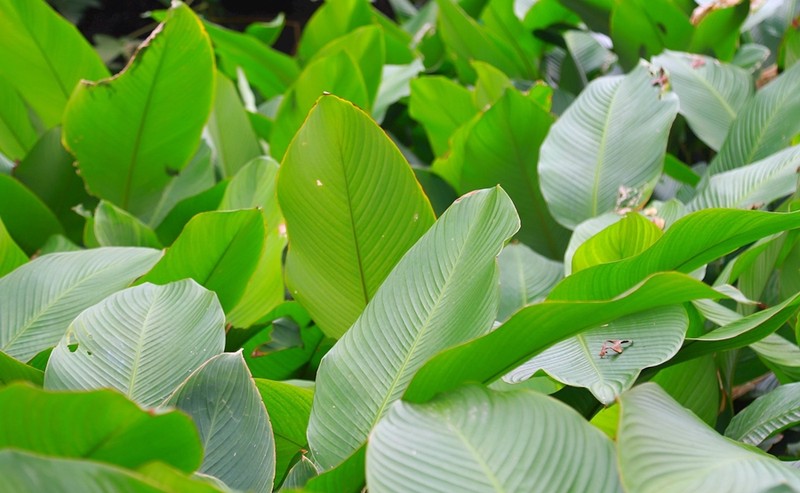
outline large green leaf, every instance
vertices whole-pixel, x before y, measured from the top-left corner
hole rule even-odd
[[[216,71],[214,105],[208,123],[208,130],[214,147],[217,164],[223,177],[231,177],[248,162],[262,153],[258,139],[251,125],[244,106],[232,81],[220,73]]]
[[[160,464],[156,463],[144,467],[138,472],[127,470],[111,465],[92,461],[46,457],[10,449],[0,451],[0,490],[18,493],[38,493],[45,489],[49,493],[72,493],[78,491],[86,493],[105,493],[110,491],[124,493],[217,493],[221,491],[205,481],[190,478]]]
[[[403,156],[380,128],[363,112],[348,102],[332,96],[323,96],[313,110],[287,152],[279,175],[278,196],[286,220],[290,243],[286,267],[287,284],[294,298],[301,302],[326,334],[339,338],[356,319],[404,253],[422,236],[434,220],[433,211]]]
[[[0,217],[3,221],[9,234],[24,251],[30,255],[40,248],[51,235],[63,233],[63,229],[53,212],[29,189],[19,181],[11,176],[0,174],[0,195],[3,199],[0,203]]]
[[[456,130],[471,119],[477,112],[472,102],[472,96],[467,89],[455,82],[441,76],[428,76],[415,79],[410,83],[411,91],[408,109],[410,115],[424,127],[433,151],[436,156],[443,156],[450,147],[450,138]]]
[[[313,397],[312,389],[302,388],[288,383],[259,379],[255,379],[255,383],[269,414],[275,442],[275,483],[280,484],[295,456],[307,449],[306,431],[311,409]]]
[[[306,67],[290,89],[284,96],[275,118],[275,123],[270,139],[270,154],[276,158],[282,159],[287,149],[318,99],[323,95],[332,94],[342,98],[365,110],[370,108],[367,90],[356,61],[344,50],[329,56],[316,59]]]
[[[19,247],[9,235],[1,218],[0,219],[0,277],[4,276],[15,269],[28,261],[28,257]]]
[[[658,383],[665,391],[683,406],[695,413],[700,419],[712,426],[716,423],[720,405],[720,385],[715,361],[712,355],[694,359],[662,369],[653,377],[651,381]]]
[[[163,284],[187,278],[193,279],[208,289],[216,292],[222,306],[227,311],[231,310],[241,297],[260,257],[265,235],[264,223],[262,213],[255,209],[233,211],[200,213],[192,218],[158,264],[139,281]]]
[[[652,492],[664,493],[694,491],[707,491],[746,492],[761,491],[782,483],[796,489],[800,488],[800,471],[782,463],[754,448],[750,448],[722,436],[679,405],[655,384],[647,383],[624,394],[621,399],[621,416],[618,435],[618,454],[620,474],[626,490],[645,493]]]
[[[454,204],[400,261],[353,326],[323,359],[317,377],[317,387],[308,432],[309,443],[316,461],[327,469],[339,464],[365,442],[370,431],[392,402],[400,397],[416,371],[426,360],[441,350],[485,333],[491,327],[496,315],[498,298],[496,258],[504,243],[518,228],[518,220],[509,197],[498,187],[472,193]]]
[[[653,275],[637,286],[619,297],[602,301],[579,301],[549,300],[529,306],[519,311],[496,330],[475,340],[439,353],[422,367],[416,374],[403,398],[415,402],[421,402],[429,399],[439,392],[450,390],[466,382],[478,382],[489,383],[501,377],[556,343],[594,327],[610,322],[624,316],[647,310],[681,303],[694,299],[725,297],[710,287],[684,274],[670,272]]]
[[[776,334],[771,334],[759,341],[750,345],[750,348],[756,353],[759,358],[775,375],[781,383],[787,383],[800,382],[800,349],[797,344],[786,339]]]
[[[308,22],[298,46],[298,54],[301,59],[309,60],[315,53],[329,43],[355,29],[370,23],[371,15],[368,2],[363,0],[342,0],[325,2],[314,14]]]
[[[513,243],[506,246],[498,257],[500,294],[497,320],[505,321],[515,312],[524,306],[543,300],[549,292],[563,277],[563,267],[561,263],[550,260],[536,253],[526,246],[518,243]]]
[[[76,27],[56,13],[44,0],[1,0],[0,5],[0,31],[3,35],[0,45],[0,75],[13,85],[17,91],[36,112],[48,128],[60,122],[64,108],[74,88],[81,79],[98,79],[108,76],[108,72],[99,56],[79,32]]]
[[[0,76],[0,151],[12,160],[19,161],[25,156],[37,140],[37,136],[30,119],[24,102],[14,88]]]
[[[550,299],[608,299],[626,291],[654,272],[674,270],[689,273],[722,256],[761,238],[778,232],[800,228],[800,213],[775,213],[726,209],[705,209],[688,215],[675,222],[658,241],[642,253],[614,263],[597,265],[567,277],[550,293]]]
[[[800,110],[800,66],[794,66],[760,90],[740,112],[730,128],[724,143],[708,168],[710,174],[731,170],[762,159],[786,147],[800,131],[800,120],[794,117]]]
[[[450,157],[463,160],[458,191],[462,193],[499,184],[505,189],[513,201],[520,216],[521,227],[517,237],[535,250],[553,259],[561,259],[570,233],[553,219],[540,189],[538,167],[540,148],[554,118],[535,102],[516,90],[506,90],[497,102],[488,109],[470,129],[460,157],[456,157],[457,150],[453,148]]]
[[[592,266],[621,260],[642,253],[662,236],[662,231],[653,223],[638,213],[629,213],[620,220],[605,228],[584,242],[581,246],[577,248],[572,259],[572,272],[577,272]]]
[[[192,417],[199,431],[205,454],[199,472],[217,477],[231,488],[259,493],[272,491],[275,468],[275,448],[269,416],[240,352],[219,354],[208,361],[188,377],[169,399],[167,403],[184,411]]]
[[[590,425],[574,410],[550,397],[532,391],[496,392],[477,386],[470,386],[440,397],[429,403],[418,405],[400,402],[394,404],[372,433],[367,453],[367,478],[369,490],[375,493],[417,491],[444,492],[479,492],[494,491],[545,492],[568,491],[617,492],[621,491],[612,442],[599,431]]]
[[[160,258],[160,251],[141,248],[110,248],[51,254],[38,258],[0,279],[0,297],[4,305],[0,315],[0,350],[22,361],[27,361],[41,351],[55,345],[61,339],[70,323],[80,312],[126,286],[149,269]]]
[[[44,373],[43,371],[21,362],[11,357],[0,351],[0,387],[4,386],[16,381],[29,382],[36,386],[40,387],[43,385]]]
[[[13,448],[50,456],[81,458],[113,464],[128,468],[136,468],[148,462],[157,460],[169,464],[186,472],[193,472],[200,464],[202,456],[201,444],[193,423],[187,416],[177,411],[154,415],[147,412],[117,392],[106,390],[81,393],[48,392],[25,385],[18,384],[0,390],[0,417],[5,425],[0,430],[0,448]]]
[[[749,100],[753,92],[752,78],[745,70],[735,66],[720,63],[713,58],[668,51],[662,55],[654,58],[653,63],[667,69],[671,86],[680,99],[680,112],[686,119],[693,132],[714,150],[720,149],[731,125],[740,110]]]
[[[663,93],[651,83],[654,77],[645,65],[640,65],[628,75],[601,77],[589,84],[552,127],[541,149],[539,167],[542,192],[555,219],[572,230],[583,221],[614,209],[619,203],[622,190],[632,205],[637,205],[648,197],[661,173],[669,129],[677,113],[678,101],[674,93]]]
[[[715,207],[758,209],[794,192],[797,187],[797,171],[800,166],[800,146],[795,146],[776,153],[757,162],[712,175],[701,186],[694,198],[687,204],[688,210]]]
[[[211,357],[222,352],[224,345],[224,315],[215,295],[189,279],[158,287],[149,283],[123,290],[112,295],[81,313],[71,324],[67,332],[52,352],[45,374],[45,387],[49,389],[92,389],[106,387],[118,389],[131,399],[144,406],[154,406],[160,403],[194,370]]]
[[[724,433],[728,437],[752,445],[758,445],[767,438],[780,431],[800,423],[800,383],[792,383],[779,387],[765,395],[761,396],[733,418]]]
[[[101,246],[137,246],[157,248],[162,248],[153,230],[125,211],[108,202],[101,200],[96,209],[93,221],[93,227],[94,237]]]
[[[616,0],[614,5],[610,21],[610,34],[613,41],[615,51],[619,56],[620,63],[626,70],[634,67],[640,59],[661,53],[664,49],[685,50],[691,42],[693,27],[687,15],[671,0]]]
[[[167,18],[142,45],[127,68],[115,77],[94,82],[82,82],[71,97],[64,116],[64,142],[77,158],[81,176],[92,193],[113,203],[148,221],[164,190],[176,174],[184,168],[197,148],[202,130],[211,109],[213,90],[213,55],[209,39],[200,22],[187,5],[178,4],[168,12]]]
[[[568,385],[588,388],[599,401],[606,405],[612,404],[619,395],[633,385],[642,369],[655,366],[669,360],[680,350],[688,324],[686,312],[681,306],[670,306],[623,317],[558,343],[509,373],[503,379],[510,383],[518,383],[528,379],[541,369],[557,380]],[[618,348],[622,353],[615,353],[613,341],[628,341]]]

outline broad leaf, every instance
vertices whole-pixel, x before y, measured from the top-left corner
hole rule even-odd
[[[218,493],[222,491],[204,481],[183,475],[161,464],[148,465],[138,472],[123,469],[112,465],[91,461],[46,457],[8,449],[0,452],[0,490],[21,493],[36,493],[42,491],[43,483],[49,493],[70,493],[78,491],[89,493],[102,493],[110,491],[146,493]],[[158,476],[149,476],[154,468],[158,468]]]
[[[0,218],[4,223],[10,235],[26,253],[30,255],[40,248],[51,235],[63,234],[63,229],[55,215],[35,194],[19,181],[8,175],[0,174],[0,195],[3,199],[0,203]]]
[[[28,382],[38,387],[43,386],[44,373],[43,371],[21,362],[0,351],[0,386],[8,385],[15,381]]]
[[[163,284],[187,278],[193,279],[208,289],[216,292],[222,306],[227,311],[232,309],[241,297],[256,266],[262,250],[265,233],[262,214],[257,209],[223,212],[211,212],[199,214],[192,218],[158,264],[139,281]]]
[[[143,406],[154,406],[160,403],[196,368],[211,357],[222,352],[224,345],[224,315],[215,295],[191,280],[185,280],[158,287],[148,283],[118,292],[82,312],[71,324],[67,332],[51,354],[45,374],[45,387],[49,389],[92,389],[106,387],[115,388]]]
[[[746,71],[736,66],[723,64],[712,58],[684,53],[666,51],[666,53],[653,59],[653,63],[667,69],[671,86],[680,99],[680,112],[686,119],[693,132],[714,150],[720,149],[731,125],[740,110],[749,100],[753,92],[752,79]]]
[[[413,402],[425,402],[437,393],[453,389],[466,382],[491,383],[558,342],[592,328],[635,313],[703,298],[719,298],[725,296],[706,285],[684,274],[671,272],[653,275],[627,293],[616,298],[602,301],[581,301],[549,300],[529,306],[519,311],[504,324],[489,334],[440,353],[426,363],[416,374],[403,398]]]
[[[576,250],[572,260],[572,272],[577,272],[595,265],[614,262],[642,253],[662,236],[662,231],[653,223],[638,213],[629,213],[619,221],[607,227],[587,240]]]
[[[244,106],[232,81],[217,71],[215,77],[215,91],[213,108],[208,123],[208,129],[214,148],[217,165],[223,177],[232,177],[246,164],[254,158],[262,154],[257,136],[251,125]]]
[[[619,0],[614,2],[610,23],[610,34],[613,41],[615,51],[619,56],[620,64],[626,69],[633,68],[640,59],[661,53],[664,49],[685,50],[688,46],[693,33],[693,27],[687,15],[671,0]]]
[[[532,391],[497,392],[471,385],[421,405],[396,402],[371,434],[367,457],[367,478],[370,491],[381,492],[425,491],[438,492],[520,491],[531,492],[577,491],[618,492],[620,487],[612,442],[599,431],[591,426],[574,410],[554,399]]]
[[[797,174],[800,167],[800,146],[795,146],[776,153],[757,162],[712,175],[703,183],[694,198],[686,205],[691,210],[714,207],[758,209],[794,192],[797,187]]]
[[[441,350],[485,333],[495,319],[498,301],[496,256],[500,253],[503,243],[518,229],[518,220],[509,197],[498,188],[474,192],[454,204],[400,261],[353,326],[324,358],[317,375],[317,388],[308,431],[309,443],[316,461],[325,469],[338,465],[365,442],[370,431],[391,404],[401,396],[417,369],[429,358]]]
[[[192,417],[199,431],[205,454],[199,472],[217,477],[233,489],[260,493],[272,491],[275,468],[275,448],[269,416],[248,370],[241,353],[222,353],[209,360],[188,377],[169,399],[167,403],[184,411]]]
[[[498,256],[500,296],[497,320],[505,321],[517,310],[527,305],[543,300],[552,288],[563,276],[563,266],[559,263],[546,258],[536,253],[526,246],[521,244],[513,243],[506,246]]]
[[[288,383],[259,379],[254,380],[269,415],[275,443],[275,483],[280,484],[295,456],[307,449],[306,431],[312,405],[313,393],[311,389],[302,388]]]
[[[659,371],[651,380],[659,385],[672,397],[683,406],[694,413],[702,420],[711,426],[715,425],[720,407],[720,387],[716,364],[713,355],[708,355],[670,366]]]
[[[740,167],[762,159],[786,147],[800,130],[800,121],[792,116],[800,112],[800,66],[794,66],[759,91],[739,113],[736,119],[732,124],[723,145],[709,166],[708,173],[714,174]]]
[[[759,341],[750,345],[750,348],[757,354],[759,358],[775,375],[781,383],[787,383],[800,382],[800,349],[797,344],[782,337],[776,334],[771,334]]]
[[[75,252],[50,254],[38,258],[20,267],[0,280],[0,298],[4,303],[4,308],[0,314],[0,350],[22,361],[27,361],[41,351],[57,344],[76,315],[111,294],[124,288],[154,265],[160,256],[160,251],[141,248],[103,248]]]
[[[449,142],[450,138],[456,130],[471,119],[477,112],[472,103],[472,96],[466,88],[442,76],[429,76],[416,79],[410,83],[411,91],[408,109],[410,116],[421,123],[426,132],[435,156],[443,156],[450,147]]]
[[[572,230],[582,221],[614,209],[619,203],[621,189],[626,191],[631,205],[637,205],[647,198],[661,173],[669,129],[678,109],[677,97],[671,93],[663,93],[651,83],[654,77],[643,64],[626,76],[601,77],[589,84],[552,127],[541,149],[539,167],[542,192],[555,219]]]
[[[767,438],[785,429],[800,423],[800,382],[780,386],[767,394],[760,397],[733,418],[725,431],[725,436],[752,445],[758,445]]]
[[[50,456],[69,458],[83,458],[133,469],[151,461],[160,461],[187,472],[193,472],[200,464],[202,456],[201,444],[193,423],[187,416],[177,411],[154,415],[146,412],[117,392],[106,390],[77,393],[48,392],[24,385],[15,385],[0,390],[0,417],[5,425],[0,430],[0,448],[12,448]]]
[[[770,234],[800,228],[800,212],[786,214],[725,209],[706,209],[685,216],[677,221],[649,248],[638,255],[610,264],[601,264],[567,277],[550,294],[550,299],[608,299],[626,291],[654,272],[674,270],[690,273],[717,258]]]
[[[517,383],[528,379],[541,369],[557,380],[568,385],[588,388],[599,401],[606,405],[612,404],[619,395],[633,385],[641,370],[666,362],[677,353],[681,346],[688,323],[685,310],[679,306],[671,306],[627,316],[581,333],[575,337],[558,343],[511,372],[503,378],[510,383]],[[615,346],[615,341],[624,341],[620,347]]]
[[[148,221],[164,190],[176,174],[184,168],[197,148],[202,130],[210,112],[213,93],[213,55],[209,39],[200,22],[187,5],[177,4],[168,14],[166,21],[142,44],[133,61],[124,71],[112,78],[93,82],[82,82],[71,96],[64,118],[64,143],[77,158],[81,175],[92,193],[113,203]]]
[[[162,248],[153,230],[128,213],[108,202],[102,200],[95,211],[93,224],[94,236],[101,246],[138,246],[156,248]]]
[[[81,79],[99,79],[107,76],[108,72],[99,56],[79,32],[75,26],[57,14],[46,2],[37,0],[1,0],[0,5],[0,32],[4,32],[0,45],[0,75],[13,85],[17,91],[36,112],[48,128],[60,123],[64,108],[74,88]]]
[[[517,237],[538,252],[554,259],[560,259],[567,244],[569,232],[553,219],[540,189],[538,166],[540,148],[554,119],[551,115],[532,100],[515,90],[507,90],[500,99],[476,121],[470,130],[460,158],[463,162],[458,192],[463,193],[480,188],[501,185],[514,202],[520,216],[521,227]],[[458,150],[451,151],[451,159]]]
[[[781,483],[789,485],[794,489],[800,488],[800,471],[782,463],[773,457],[723,437],[680,406],[655,384],[647,383],[624,394],[621,400],[621,415],[618,438],[618,454],[620,474],[626,490],[646,493],[651,492],[663,493],[710,490],[732,492],[746,492],[761,491]]]
[[[434,219],[431,207],[403,156],[378,126],[364,113],[350,103],[332,96],[325,96],[319,100],[287,152],[279,175],[278,196],[286,220],[290,243],[286,266],[287,284],[294,298],[301,302],[328,336],[339,338],[352,325],[397,262],[431,225]]]

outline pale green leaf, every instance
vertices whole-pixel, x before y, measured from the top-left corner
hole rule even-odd
[[[752,445],[758,445],[767,438],[785,429],[800,423],[800,382],[780,386],[767,394],[760,397],[750,404],[733,418],[725,431],[725,436]]]
[[[391,404],[401,396],[416,371],[429,358],[441,350],[485,333],[491,326],[496,316],[498,297],[496,256],[500,253],[503,243],[518,229],[518,219],[508,196],[498,187],[494,189],[477,191],[457,201],[412,248],[400,261],[353,326],[323,359],[317,375],[317,387],[308,431],[309,443],[316,460],[325,470],[337,465],[364,444],[370,431]]]
[[[153,230],[130,214],[108,202],[101,200],[96,209],[93,223],[94,235],[100,246],[136,246],[156,248],[161,248],[161,245]]]
[[[232,81],[217,71],[215,75],[215,88],[214,104],[208,122],[208,130],[214,149],[217,165],[223,177],[232,177],[248,162],[262,154],[258,138],[250,123],[244,106]]]
[[[435,155],[443,156],[450,147],[449,141],[454,132],[473,117],[477,112],[472,103],[472,96],[466,88],[442,76],[426,76],[413,80],[410,84],[411,92],[408,110],[411,117],[420,122],[425,130]]]
[[[508,244],[498,256],[500,295],[497,320],[504,321],[510,317],[514,312],[527,305],[543,300],[552,288],[563,276],[563,267],[561,263],[545,258],[524,245],[516,243]]]
[[[86,310],[73,320],[64,336],[52,352],[45,374],[45,388],[57,390],[76,389],[86,390],[107,387],[116,389],[143,406],[159,405],[189,374],[211,357],[222,352],[224,345],[224,315],[215,295],[189,279],[162,286],[158,286],[148,283],[118,292]]]

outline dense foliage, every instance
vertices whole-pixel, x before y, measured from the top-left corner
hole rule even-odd
[[[583,492],[800,491],[797,433],[800,417],[800,195],[800,8],[790,1],[588,0],[479,0],[393,1],[397,19],[388,19],[365,0],[328,0],[306,25],[294,57],[271,48],[283,23],[254,23],[242,34],[211,23],[180,2],[150,15],[160,23],[116,76],[74,26],[41,0],[0,0],[0,491],[322,492],[453,491]]]

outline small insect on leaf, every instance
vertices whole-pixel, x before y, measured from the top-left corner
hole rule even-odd
[[[601,348],[599,354],[600,358],[605,358],[606,355],[608,355],[608,351],[612,351],[618,355],[622,353],[625,348],[629,347],[633,344],[633,340],[621,339],[614,340],[607,340],[602,343]]]

